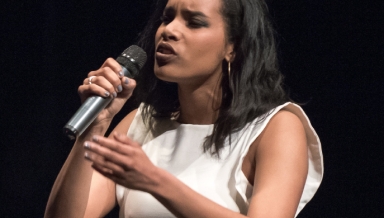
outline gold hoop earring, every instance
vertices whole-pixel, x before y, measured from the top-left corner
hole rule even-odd
[[[230,74],[231,68],[231,64],[232,63],[228,62],[228,74]]]

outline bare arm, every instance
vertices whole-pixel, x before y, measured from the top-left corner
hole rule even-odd
[[[115,182],[106,177],[105,177],[96,171],[89,167],[93,171],[88,201],[84,217],[103,217],[112,210],[116,203],[116,191],[115,193],[116,186]],[[118,124],[114,130],[114,132],[118,132],[122,134],[126,134],[128,130],[137,111],[136,109],[129,114]],[[84,155],[84,148],[83,151],[83,159],[85,162]],[[109,137],[110,138],[114,137],[111,134]]]
[[[77,139],[54,184],[49,197],[45,213],[45,217],[82,217],[85,215],[96,215],[88,211],[104,213],[115,205],[114,188],[112,181],[102,176],[93,170],[90,162],[84,160],[84,150],[83,146],[85,141],[90,139],[94,135],[104,135],[109,126],[112,119],[131,95],[136,84],[134,80],[119,76],[120,66],[117,62],[112,59],[108,59],[99,70],[90,72],[88,76],[95,76],[91,84],[85,78],[83,85],[79,87],[79,92],[80,96],[83,101],[90,95],[110,96],[114,99],[99,115],[90,127],[80,136]],[[123,122],[116,127],[116,131],[124,131],[128,128],[132,115],[126,117]]]
[[[302,194],[307,175],[308,169],[307,142],[304,127],[298,117],[290,112],[282,110],[277,113],[272,119],[256,141],[256,169],[255,173],[253,195],[248,213],[249,217],[269,217],[273,218],[282,217],[294,217]]]
[[[304,129],[298,117],[286,111],[282,111],[274,116],[264,131],[255,142],[256,161],[255,182],[253,196],[247,217],[294,217],[304,185],[307,173],[307,154],[306,139]],[[99,137],[91,142],[89,149],[92,153],[90,160],[94,163],[95,169],[105,176],[129,188],[145,191],[151,194],[173,213],[179,217],[245,217],[245,216],[223,207],[196,192],[166,171],[156,167],[149,161],[139,145],[127,137],[120,134],[114,134],[114,140]]]
[[[47,205],[45,213],[45,217],[81,217],[84,215],[90,193],[90,189],[93,172],[93,170],[90,163],[84,160],[84,152],[83,145],[86,139],[95,133],[104,134],[107,127],[94,128],[90,131],[86,131],[82,136],[77,139],[71,151],[58,176],[57,177],[51,192]]]

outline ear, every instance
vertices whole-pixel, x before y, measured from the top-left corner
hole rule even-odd
[[[231,43],[227,45],[226,48],[225,60],[228,62],[232,62],[234,60],[235,56],[234,47],[233,43]]]

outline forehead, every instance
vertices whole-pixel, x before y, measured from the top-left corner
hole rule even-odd
[[[221,0],[168,0],[168,2],[166,6],[166,8],[172,8],[177,11],[198,11],[203,13],[209,17],[213,15],[217,15],[220,14],[221,4]]]

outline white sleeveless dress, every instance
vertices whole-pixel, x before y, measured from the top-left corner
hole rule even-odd
[[[241,170],[243,160],[250,146],[264,129],[272,117],[281,109],[287,110],[297,115],[303,123],[306,133],[308,145],[309,168],[304,190],[297,210],[296,216],[314,195],[320,185],[323,175],[323,161],[320,141],[308,118],[300,107],[295,104],[288,102],[270,111],[264,120],[260,122],[256,119],[247,125],[239,132],[232,134],[232,143],[230,147],[227,140],[221,154],[220,160],[203,151],[202,145],[206,136],[212,133],[213,125],[203,125],[181,124],[173,120],[163,120],[158,123],[160,131],[153,133],[146,128],[142,120],[140,107],[128,131],[127,135],[141,144],[144,151],[155,165],[166,170],[197,192],[228,209],[242,213],[247,214],[253,188]],[[120,217],[135,218],[176,217],[170,212],[150,194],[144,192],[132,190],[116,185],[116,195],[120,208]]]

